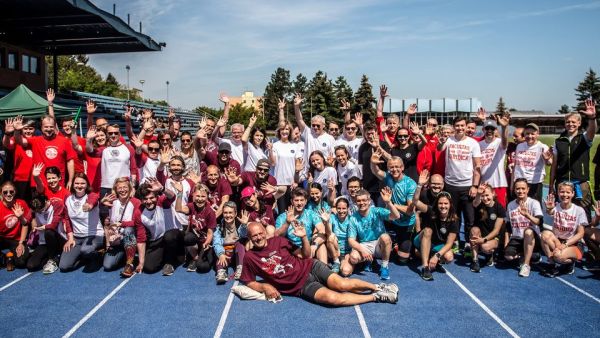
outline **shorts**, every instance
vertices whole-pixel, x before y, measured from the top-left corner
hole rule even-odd
[[[579,262],[583,257],[583,254],[584,250],[583,245],[581,242],[577,242],[577,243],[570,246],[568,247],[572,247],[576,249],[576,258]],[[565,244],[567,240],[559,239],[559,241],[563,244]]]
[[[524,238],[510,238],[508,243],[504,250],[506,256],[513,256],[513,257],[518,255],[522,256],[524,253]],[[535,243],[533,252],[541,253],[541,240],[539,234],[531,229],[534,233]]]
[[[446,243],[434,243],[432,240],[430,256],[431,255],[434,254],[442,249],[445,244]],[[416,235],[413,241],[413,243],[414,247],[418,250],[420,250],[421,239],[420,235],[422,234],[420,233]]]
[[[398,251],[405,253],[411,253],[411,248],[414,230],[414,226],[403,226],[401,227],[396,227],[396,242],[398,246]]]
[[[327,266],[327,265],[317,259],[313,259],[313,264],[310,272],[305,282],[303,287],[300,292],[300,296],[308,301],[315,302],[315,294],[320,288],[327,287],[327,281],[330,275],[334,274]]]
[[[370,254],[372,254],[374,258],[378,258],[380,259],[383,257],[383,253],[382,253],[378,244],[380,240],[372,240],[374,241],[363,242],[359,243],[361,246],[368,250]]]

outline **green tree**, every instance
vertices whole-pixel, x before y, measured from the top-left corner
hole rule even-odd
[[[558,111],[559,114],[567,114],[571,112],[571,110],[569,106],[565,104],[563,104]]]
[[[318,115],[325,117],[326,121],[334,120],[338,122],[342,121],[342,116],[336,116],[336,110],[338,105],[336,101],[335,95],[331,81],[328,79],[327,74],[319,70],[308,84],[307,95],[304,105],[304,111],[309,111],[311,116]]]
[[[336,108],[336,114],[341,114],[339,108],[339,104],[342,99],[352,103],[354,94],[352,89],[349,85],[346,80],[343,76],[338,76],[333,84],[335,96],[337,103]]]
[[[267,121],[261,115],[257,110],[252,107],[248,107],[244,106],[240,103],[231,107],[229,115],[229,119],[228,124],[230,126],[235,123],[239,123],[247,126],[249,120],[252,115],[255,114],[257,115],[258,119],[254,127],[259,127],[263,128],[266,127]]]
[[[374,96],[373,96],[371,83],[370,84],[367,76],[363,74],[362,76],[360,85],[354,96],[353,112],[362,112],[366,119],[374,120],[376,111],[374,105],[376,101]]]
[[[498,102],[496,106],[496,113],[501,114],[499,113],[504,113],[506,110],[506,106],[502,97],[500,97]]]
[[[576,111],[585,111],[585,100],[591,97],[597,104],[596,107],[597,111],[599,110],[600,98],[600,80],[594,71],[590,68],[586,74],[584,80],[580,82],[578,86],[575,90],[576,92],[577,106],[572,108]]]
[[[280,67],[271,75],[271,80],[266,86],[261,105],[265,113],[264,117],[267,122],[267,128],[274,129],[277,127],[278,117],[278,105],[279,99],[290,96],[291,90],[290,71]]]
[[[292,84],[292,92],[291,94],[299,93],[303,95],[303,97],[306,93],[308,80],[307,79],[302,73],[299,73],[296,77]]]

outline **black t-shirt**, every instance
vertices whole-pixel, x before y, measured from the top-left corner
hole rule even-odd
[[[362,181],[364,189],[370,192],[378,192],[383,186],[383,182],[378,179],[372,172],[370,168],[370,164],[372,153],[372,147],[369,143],[365,142],[359,147],[358,154],[358,160],[362,167],[363,171],[362,173],[363,177]],[[389,153],[390,149],[386,142],[381,142],[382,149]],[[379,169],[386,171],[387,169],[387,163],[383,163],[379,165]]]
[[[432,229],[432,245],[445,244],[450,233],[454,233],[458,235],[459,229],[459,219],[452,221],[443,221],[435,217],[434,209],[430,206],[428,206],[427,214],[425,216],[422,224],[422,228],[426,227]]]
[[[417,143],[412,143],[406,148],[393,148],[391,151],[391,155],[400,157],[402,159],[404,166],[404,174],[408,176],[416,182],[418,181],[417,164],[417,158],[419,151],[419,147]]]
[[[486,236],[493,231],[495,223],[497,219],[504,219],[506,216],[506,211],[504,207],[499,203],[495,202],[493,206],[491,207],[486,206],[481,202],[475,210],[475,222],[474,224],[480,228],[482,233],[482,236]]]

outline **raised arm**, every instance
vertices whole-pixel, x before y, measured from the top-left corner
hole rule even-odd
[[[22,136],[21,132],[23,128],[23,122],[22,124],[23,119],[22,116],[18,116],[13,119],[14,136],[15,142],[15,143],[20,145],[24,148],[28,147],[29,144],[27,139],[26,138]]]
[[[126,134],[130,140],[135,135],[132,127],[131,117],[131,114],[133,110],[133,107],[129,106],[128,105],[125,109],[124,115],[123,115],[125,122],[125,128]]]
[[[53,89],[52,88],[48,88],[50,89],[47,89],[46,94],[48,105],[48,115],[49,115],[53,118],[55,118],[55,115],[53,106],[53,102],[55,98],[55,94]]]
[[[247,147],[247,144],[249,140],[252,129],[254,126],[257,120],[257,118],[255,114],[254,114],[250,117],[249,122],[247,128],[245,129],[241,139],[242,142],[244,147]]]
[[[298,125],[299,131],[302,133],[307,126],[303,119],[301,110],[300,106],[304,99],[300,93],[296,93],[293,102],[294,106],[294,110],[296,121]]]
[[[285,98],[280,98],[282,99],[278,99],[278,125],[280,128],[284,126],[286,121],[285,112],[286,103]]]
[[[371,157],[370,166],[371,170],[376,177],[380,180],[384,179],[386,174],[385,171],[384,171],[379,168],[379,164],[381,164],[385,162],[381,159],[382,155],[383,157],[381,148],[379,147],[373,152]]]
[[[407,209],[407,214],[413,213],[415,209],[420,212],[423,213],[427,212],[428,206],[420,201],[420,197],[423,186],[429,182],[429,172],[426,168],[420,172],[417,184],[416,189],[413,196],[412,204],[409,205]]]
[[[89,99],[86,103],[87,119],[87,127],[88,131],[92,126],[95,126],[95,123],[93,115],[96,111],[97,107],[94,101],[90,100]]]
[[[418,135],[420,139],[420,143],[418,145],[418,149],[420,152],[427,143],[427,141],[424,135],[417,122],[411,122],[409,123],[410,127],[410,130],[413,135]]]
[[[387,93],[387,86],[385,85],[380,85],[379,99],[377,103],[376,113],[377,113],[376,117],[383,117],[384,102],[386,97],[388,96]]]
[[[392,191],[389,186],[388,188],[387,186],[382,189],[380,193],[382,201],[384,202],[387,209],[390,210],[390,214],[388,220],[391,221],[398,219],[401,217],[400,213],[392,202],[391,199],[392,195]]]
[[[586,136],[589,141],[592,142],[596,133],[597,126],[596,115],[596,107],[595,109],[596,102],[590,99],[585,100],[586,111],[581,112],[588,120],[588,125],[586,131]]]
[[[224,111],[222,117],[226,122],[229,119],[230,103],[228,96],[224,93],[220,93],[220,101],[224,103]],[[216,126],[218,127],[214,129],[218,132],[217,136],[221,138],[224,134],[226,130],[225,126],[224,125],[222,126]]]
[[[408,109],[404,115],[402,123],[402,127],[406,129],[409,129],[410,125],[410,120],[411,116],[416,114],[417,112],[417,105],[413,103],[413,104],[410,105]]]

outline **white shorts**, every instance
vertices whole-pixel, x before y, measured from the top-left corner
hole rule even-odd
[[[383,256],[379,244],[378,246],[379,240],[375,240],[371,241],[358,243],[372,254],[374,258],[381,259]]]

